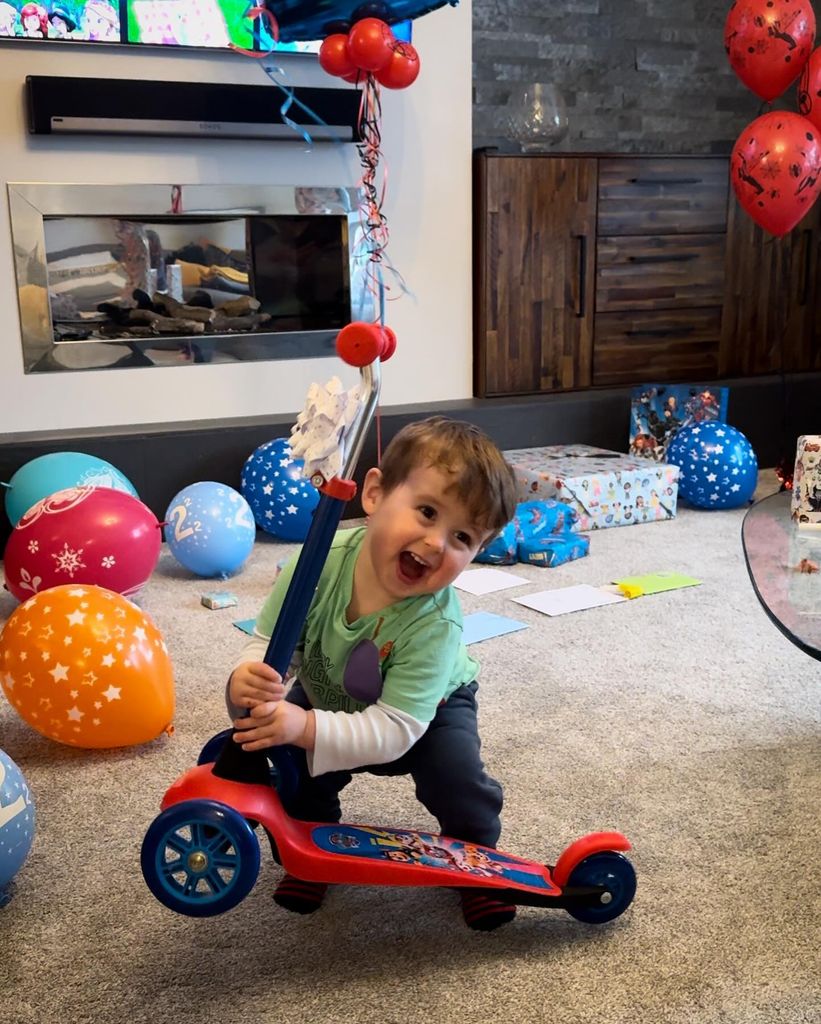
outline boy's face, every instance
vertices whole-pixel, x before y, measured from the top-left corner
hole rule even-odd
[[[452,583],[471,561],[488,536],[488,532],[478,527],[454,490],[447,490],[450,480],[445,473],[431,466],[416,467],[402,483],[387,494],[382,490],[380,470],[372,469],[367,475],[362,493],[362,506],[369,518],[364,550],[370,571],[367,585],[379,592],[369,595],[371,602],[381,598],[383,607],[412,596],[434,593]]]

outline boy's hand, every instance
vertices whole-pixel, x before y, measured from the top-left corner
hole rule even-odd
[[[281,700],[285,692],[281,677],[274,669],[262,662],[244,662],[233,671],[229,684],[229,698],[236,707],[253,708],[258,705]]]
[[[312,713],[288,701],[276,700],[256,704],[252,709],[249,717],[241,718],[234,721],[235,733],[233,739],[241,745],[243,750],[252,751],[263,749],[275,745],[292,744],[308,750],[313,750],[315,735],[315,720]]]

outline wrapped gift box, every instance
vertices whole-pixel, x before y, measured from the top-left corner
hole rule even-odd
[[[557,499],[570,505],[578,514],[572,528],[578,532],[610,527],[643,523],[673,518],[676,514],[679,468],[674,466],[586,445],[561,445],[505,451],[505,457],[514,470],[519,486],[519,500]]]
[[[590,542],[589,537],[579,534],[566,532],[566,533],[543,536],[519,543],[517,550],[517,560],[523,563],[553,568],[588,555]]]
[[[587,555],[589,550],[589,538],[572,532],[578,514],[567,503],[553,499],[521,501],[517,506],[514,518],[504,528],[498,536],[475,556],[474,562],[493,564],[513,564],[517,562],[553,567]]]

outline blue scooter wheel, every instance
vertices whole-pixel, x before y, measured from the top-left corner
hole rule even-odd
[[[631,862],[620,853],[608,851],[594,854],[584,859],[573,869],[568,880],[568,888],[579,886],[592,886],[603,887],[604,891],[598,904],[592,906],[567,908],[570,915],[576,919],[585,923],[600,924],[613,920],[622,914],[630,906],[636,891],[636,874]]]
[[[259,845],[250,824],[231,807],[212,800],[187,800],[166,809],[151,824],[143,841],[141,852],[141,869],[147,885],[156,898],[172,911],[193,917],[214,916],[233,908],[247,896],[256,882],[260,863]]]

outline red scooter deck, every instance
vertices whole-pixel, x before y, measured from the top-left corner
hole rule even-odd
[[[272,836],[285,871],[305,880],[344,884],[465,887],[478,886],[535,893],[548,897],[562,894],[546,865],[489,848],[421,831],[378,827],[368,825],[313,823],[296,820],[286,815],[277,792],[270,786],[235,782],[214,776],[209,765],[200,765],[187,772],[169,788],[162,803],[163,809],[185,800],[210,800],[225,804],[248,819],[260,823]]]

